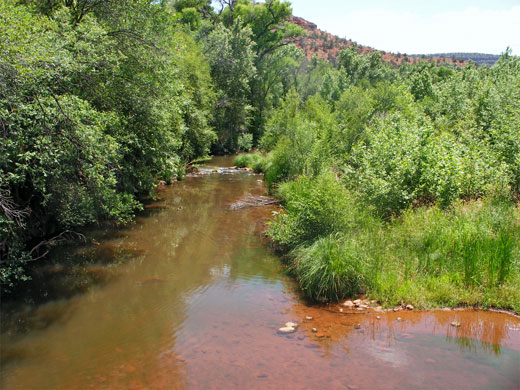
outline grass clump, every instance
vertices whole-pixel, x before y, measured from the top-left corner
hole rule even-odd
[[[338,300],[347,296],[351,296],[365,290],[366,286],[366,265],[362,250],[353,242],[348,242],[347,239],[337,234],[321,237],[308,247],[300,247],[293,252],[294,260],[291,268],[302,288],[304,295],[312,300]]]
[[[235,157],[233,161],[233,165],[242,168],[251,168],[256,173],[261,173],[265,172],[268,166],[269,160],[268,156],[262,154],[258,152],[248,153],[241,154]]]

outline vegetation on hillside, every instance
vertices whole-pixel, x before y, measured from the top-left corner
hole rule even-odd
[[[3,288],[26,278],[24,268],[44,256],[53,244],[72,235],[78,227],[105,220],[130,222],[143,197],[151,195],[158,180],[170,181],[183,176],[186,166],[211,154],[261,149],[253,155],[240,155],[235,163],[264,173],[270,190],[281,198],[285,209],[272,222],[268,235],[286,255],[289,267],[307,297],[318,302],[364,293],[392,305],[404,301],[423,307],[463,304],[502,307],[520,312],[520,215],[518,205],[520,184],[520,59],[507,52],[491,67],[468,64],[465,68],[415,59],[390,62],[383,53],[350,45],[341,49],[332,62],[316,57],[309,58],[293,44],[309,36],[300,25],[292,24],[290,3],[278,0],[257,3],[249,0],[100,1],[86,0],[6,0],[0,3],[0,279]]]

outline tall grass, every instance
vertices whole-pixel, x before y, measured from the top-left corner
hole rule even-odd
[[[414,272],[436,276],[445,273],[453,273],[459,276],[466,286],[482,286],[492,288],[501,285],[514,269],[518,270],[518,248],[520,233],[518,209],[508,202],[485,200],[483,201],[459,202],[450,210],[444,211],[436,207],[419,209],[407,212],[393,223],[389,232],[392,236],[392,240],[400,243],[399,253],[402,257],[415,260],[410,262]]]
[[[347,238],[337,234],[320,238],[308,247],[300,247],[293,252],[294,260],[292,270],[301,286],[304,294],[312,300],[336,300],[362,292],[366,289],[366,263],[362,250],[354,243],[346,243]]]

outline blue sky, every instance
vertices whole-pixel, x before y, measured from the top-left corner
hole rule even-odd
[[[477,52],[500,54],[509,46],[513,49],[514,54],[520,54],[520,0],[343,0],[291,0],[293,13],[314,23],[321,29],[329,32],[381,50],[411,54],[445,52]]]

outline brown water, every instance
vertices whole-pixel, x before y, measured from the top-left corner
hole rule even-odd
[[[28,291],[18,302],[2,302],[1,389],[274,389],[518,389],[520,385],[520,320],[510,315],[475,311],[404,312],[376,314],[339,313],[339,306],[308,307],[298,299],[292,283],[260,234],[264,223],[274,209],[272,205],[256,206],[252,199],[265,203],[265,187],[258,176],[226,170],[187,179],[161,191],[162,201],[150,204],[135,224],[125,229],[90,232],[88,245],[62,249],[54,254],[54,262],[37,271]],[[276,331],[289,320],[300,324],[295,334],[283,335]],[[216,166],[230,166],[230,158],[217,158],[211,163]],[[461,327],[451,326],[452,321],[460,321]]]

